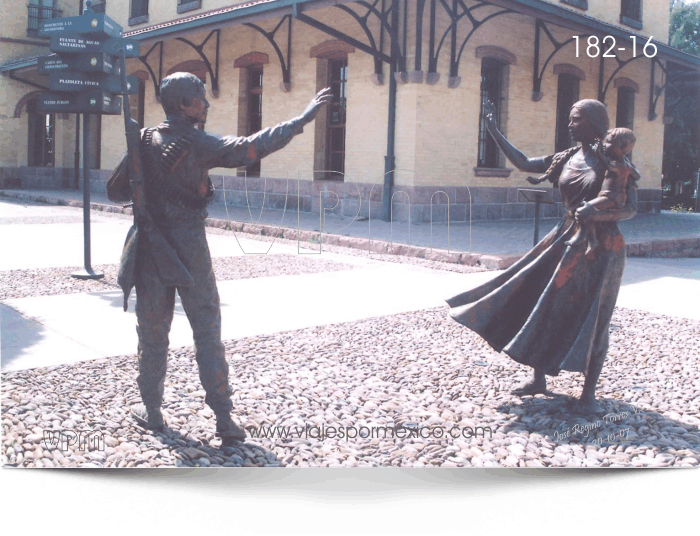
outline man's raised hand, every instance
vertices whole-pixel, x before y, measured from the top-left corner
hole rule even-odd
[[[305,123],[309,123],[313,121],[320,109],[331,101],[333,95],[332,94],[331,88],[324,88],[315,95],[301,116]]]

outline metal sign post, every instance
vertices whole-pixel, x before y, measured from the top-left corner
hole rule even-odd
[[[83,212],[84,234],[84,268],[71,274],[72,277],[79,279],[99,279],[104,277],[104,274],[100,272],[95,272],[91,266],[91,243],[90,220],[90,180],[89,176],[90,160],[89,148],[90,134],[90,115],[84,112],[83,117]]]
[[[91,266],[90,229],[90,145],[92,140],[90,130],[90,114],[121,115],[122,99],[119,95],[122,91],[119,77],[120,71],[115,57],[122,48],[127,57],[139,57],[139,42],[122,38],[122,28],[106,15],[93,13],[88,0],[87,7],[80,16],[49,20],[42,23],[39,34],[50,37],[50,51],[56,54],[39,59],[38,72],[49,75],[51,93],[42,95],[39,100],[39,110],[49,113],[83,113],[83,211],[84,233],[84,268],[70,275],[80,279],[97,279],[105,276],[101,273],[95,272]],[[137,93],[138,85],[133,77],[129,77],[130,89]],[[76,146],[76,170],[79,165]]]
[[[547,190],[525,189],[520,189],[518,190],[528,202],[535,202],[535,216],[534,231],[533,246],[539,242],[540,207],[541,203],[550,204],[555,204],[555,202]]]

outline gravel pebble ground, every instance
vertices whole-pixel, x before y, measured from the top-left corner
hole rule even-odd
[[[700,322],[618,308],[613,318],[609,356],[597,389],[601,410],[597,415],[573,416],[568,404],[581,390],[583,375],[565,372],[550,381],[549,388],[558,395],[517,398],[509,390],[529,376],[529,369],[492,350],[483,340],[450,319],[446,307],[226,342],[237,420],[260,436],[274,431],[275,438],[253,437],[233,447],[223,447],[215,434],[214,414],[205,404],[192,347],[171,350],[163,409],[170,427],[163,433],[143,431],[129,417],[129,407],[141,401],[136,384],[135,355],[2,374],[2,446],[0,464],[36,467],[384,466],[631,467],[699,466],[700,462]],[[80,281],[67,277],[78,267],[0,272],[0,299],[109,290],[116,286],[116,265],[95,267],[105,272],[105,280]],[[357,265],[295,255],[258,255],[213,259],[218,280],[352,269]],[[366,251],[323,244],[322,251],[461,272],[483,271],[479,268],[395,255],[371,255]],[[57,448],[57,442],[74,441],[73,431],[104,433],[104,446],[81,442]],[[295,245],[294,241],[255,236],[259,240]],[[63,431],[63,440],[52,434],[44,438],[44,431]],[[208,229],[209,233],[231,235],[231,231]]]
[[[39,467],[278,466],[379,466],[636,467],[697,466],[700,461],[700,387],[699,322],[617,308],[613,321],[609,356],[599,383],[600,414],[572,417],[567,403],[581,392],[582,375],[564,372],[550,380],[549,388],[559,395],[518,398],[510,394],[511,387],[527,378],[530,370],[495,352],[475,334],[449,319],[446,307],[225,342],[233,389],[234,412],[239,422],[262,433],[263,426],[290,426],[290,438],[250,439],[236,446],[221,448],[211,410],[206,407],[191,346],[170,351],[164,410],[169,427],[164,433],[144,432],[133,423],[128,413],[131,405],[139,402],[135,355],[3,374],[2,415],[3,436],[1,461],[4,465]],[[93,450],[89,444],[56,448],[44,441],[45,430],[84,431],[104,433],[104,451]],[[370,437],[330,438],[329,427],[342,428],[347,436],[370,432]],[[398,427],[411,431],[401,439],[376,427]]]
[[[104,273],[104,278],[95,280],[81,280],[71,277],[71,273],[78,271],[80,267],[70,267],[0,271],[0,300],[18,298],[88,292],[98,292],[117,288],[118,265],[94,265],[94,270]],[[295,275],[353,269],[357,266],[322,258],[312,259],[304,256],[285,254],[274,255],[222,257],[212,259],[215,274],[218,281],[285,275]]]

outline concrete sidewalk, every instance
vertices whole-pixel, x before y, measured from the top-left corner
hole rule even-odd
[[[218,282],[222,306],[223,338],[229,340],[427,309],[444,305],[444,299],[478,285],[494,276],[494,272],[454,273],[408,264],[383,262],[384,256],[352,256],[323,250],[323,254],[304,254],[310,262],[333,261],[351,265],[353,269],[293,275],[263,275],[252,279],[225,280]],[[120,290],[111,289],[99,292],[65,292],[55,295],[8,299],[0,303],[0,349],[3,372],[83,361],[134,353],[137,344],[133,294],[128,314],[122,311]],[[0,257],[0,272],[78,266],[82,258],[82,211],[77,208],[27,204],[0,200],[0,250],[10,253]],[[629,259],[618,302],[619,306],[685,318],[700,319],[700,259]],[[91,214],[94,265],[118,263],[124,237],[130,224],[127,218],[116,218],[98,212]],[[265,253],[269,255],[299,255],[299,248],[293,244],[262,242],[245,235],[209,233],[208,240],[213,257],[243,256],[247,253]],[[191,330],[178,300],[171,336],[171,348],[192,345]]]
[[[482,264],[489,268],[504,269],[532,247],[534,224],[532,220],[502,220],[444,224],[411,224],[404,222],[389,223],[374,219],[355,221],[330,214],[323,220],[320,215],[303,212],[241,207],[214,203],[208,209],[210,219],[209,224],[218,227],[228,227],[237,232],[274,236],[318,242],[323,231],[322,242],[332,244],[384,252],[400,253],[450,262],[460,262],[466,264]],[[665,212],[658,214],[640,214],[631,220],[619,222],[628,247],[628,256],[655,257],[700,257],[700,215]],[[77,190],[0,190],[0,197],[82,207],[82,192]],[[123,206],[110,202],[105,194],[95,193],[90,197],[93,210],[124,212]],[[557,224],[559,218],[541,219],[539,237],[543,237]],[[413,246],[402,249],[386,247],[390,244],[400,244]]]

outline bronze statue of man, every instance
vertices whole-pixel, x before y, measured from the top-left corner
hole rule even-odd
[[[132,409],[132,414],[139,424],[150,429],[163,429],[164,421],[161,409],[166,371],[170,328],[173,316],[176,289],[192,328],[200,379],[206,394],[205,401],[215,413],[217,434],[225,446],[245,438],[245,431],[231,419],[232,404],[224,346],[221,340],[221,321],[220,302],[205,233],[206,207],[213,199],[213,188],[207,172],[212,168],[235,168],[250,165],[287,145],[331,98],[330,88],[320,91],[300,116],[247,137],[211,135],[203,130],[210,105],[206,98],[204,84],[193,74],[178,72],[161,80],[160,96],[167,119],[156,127],[141,131],[141,159],[144,172],[146,210],[154,224],[170,245],[193,280],[192,285],[168,286],[158,274],[162,259],[154,260],[149,240],[139,239],[135,281],[139,372],[137,380],[143,402]]]

